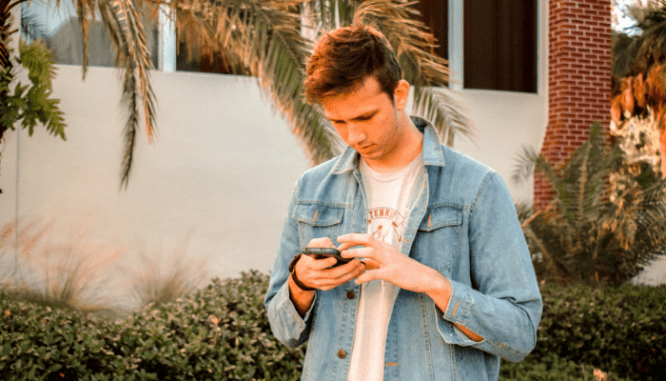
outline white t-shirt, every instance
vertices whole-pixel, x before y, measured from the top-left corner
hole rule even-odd
[[[359,305],[349,370],[347,381],[383,381],[384,365],[384,356],[388,326],[393,306],[400,288],[380,279],[364,283],[361,287]],[[372,235],[375,239],[391,244],[396,249],[400,248],[404,224],[410,209],[409,204],[411,192],[420,174],[424,169],[422,154],[419,154],[408,166],[393,173],[379,173],[373,170],[360,158],[359,165],[368,207],[368,226],[367,233]]]

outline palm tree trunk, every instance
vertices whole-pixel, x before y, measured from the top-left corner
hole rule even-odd
[[[11,71],[13,67],[11,60],[11,49],[10,45],[11,41],[11,35],[15,33],[18,29],[14,30],[11,29],[13,25],[12,8],[13,8],[26,0],[0,0],[0,75],[0,81],[4,82],[8,85],[12,80]],[[6,126],[0,123],[0,141],[2,141],[5,131],[9,129],[10,126]],[[7,91],[2,91],[0,94],[0,103],[7,95]]]
[[[0,0],[0,74],[9,73],[12,67],[9,54],[9,29],[11,26],[11,14],[9,0]],[[0,140],[1,142],[5,131],[9,128],[0,123]],[[0,91],[0,102],[6,97],[7,93],[6,91]],[[0,81],[7,82],[8,78],[2,74]]]
[[[665,122],[666,114],[664,116],[659,124],[659,154],[661,157],[661,177],[666,179],[666,120]]]

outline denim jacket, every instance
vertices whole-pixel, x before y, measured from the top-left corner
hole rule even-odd
[[[532,263],[510,194],[498,173],[440,144],[436,131],[426,120],[413,117],[413,121],[424,134],[423,157],[426,173],[414,187],[412,197],[417,197],[404,229],[400,252],[442,273],[451,281],[452,292],[446,312],[441,310],[428,295],[400,289],[391,317],[386,342],[384,380],[498,380],[500,358],[519,362],[534,348],[542,307],[542,302]],[[365,232],[367,228],[366,205],[356,152],[349,147],[341,156],[307,171],[297,182],[290,205],[265,302],[272,331],[281,342],[291,347],[308,341],[302,380],[346,381],[353,341],[360,287],[351,281],[328,291],[317,290],[313,303],[302,319],[289,298],[288,266],[293,257],[314,238],[328,237],[338,246],[337,236],[353,232]],[[485,339],[479,342],[472,341],[451,323],[464,326]]]

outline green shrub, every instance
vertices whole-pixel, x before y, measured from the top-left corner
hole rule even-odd
[[[112,324],[106,321],[90,318],[69,309],[54,309],[36,304],[17,300],[12,295],[2,294],[2,323],[0,327],[2,338],[0,352],[0,378],[4,380],[71,379],[87,373],[89,369],[108,369],[109,363],[115,359],[105,354],[105,343],[102,332],[109,332],[105,328]]]
[[[127,355],[141,359],[141,368],[157,375],[160,380],[180,379],[251,380],[264,378],[272,380],[292,380],[300,377],[302,350],[287,348],[277,342],[270,330],[263,301],[268,284],[268,276],[253,271],[243,274],[241,278],[223,282],[216,279],[206,288],[188,297],[152,310],[148,308],[132,315],[130,319],[131,324],[122,337],[130,351]],[[150,340],[140,340],[148,336]]]
[[[156,307],[151,305],[136,312],[123,321],[110,321],[67,309],[55,309],[21,301],[10,295],[2,294],[0,304],[3,316],[0,326],[0,380],[47,379],[87,379],[160,380],[205,379],[216,380],[294,380],[300,377],[303,349],[290,349],[278,343],[271,333],[262,300],[268,285],[268,276],[253,271],[243,274],[241,278],[223,282],[216,279],[206,288],[175,302]]]
[[[607,145],[602,125],[595,123],[590,127],[589,138],[566,160],[560,164],[551,163],[542,154],[526,149],[521,158],[514,176],[515,181],[527,179],[534,171],[543,176],[551,185],[554,194],[551,202],[544,208],[527,213],[520,209],[519,214],[538,278],[542,282],[595,284],[600,282],[617,285],[627,282],[641,272],[645,266],[660,256],[666,255],[666,181],[647,164],[629,164],[620,147]]]
[[[594,374],[600,370],[591,366],[577,363],[573,361],[559,357],[555,355],[547,355],[541,358],[530,356],[520,363],[502,362],[500,373],[499,381],[554,381],[571,380],[598,381]],[[608,380],[621,381],[626,380],[611,373]]]
[[[236,279],[221,281],[216,279],[207,287],[173,302],[145,307],[122,320],[113,321],[67,309],[58,309],[18,300],[12,295],[0,294],[0,379],[5,380],[152,380],[298,380],[301,374],[304,348],[290,349],[279,343],[271,333],[263,302],[268,283],[268,275],[252,271]],[[666,287],[624,286],[614,289],[595,289],[587,286],[565,287],[552,285],[543,289],[544,310],[535,351],[521,363],[502,363],[501,380],[591,380],[595,368],[629,379],[663,380],[666,342],[663,307],[666,303]]]
[[[666,300],[666,284],[658,287],[636,286],[626,284],[618,288],[593,288],[586,286],[571,286],[567,287],[551,285],[542,290],[544,305],[542,318],[538,330],[538,340],[536,348],[530,356],[538,359],[553,355],[608,370],[633,379],[650,380],[666,380],[666,325],[664,315]]]

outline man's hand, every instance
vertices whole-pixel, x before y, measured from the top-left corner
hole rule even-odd
[[[299,280],[306,286],[326,291],[332,289],[353,279],[362,274],[366,269],[364,264],[358,260],[354,260],[346,264],[335,267],[333,267],[337,262],[336,258],[315,259],[308,255],[302,255],[295,267],[295,271]],[[311,240],[307,247],[325,247],[336,248],[328,237]]]
[[[434,270],[405,255],[398,251],[389,244],[375,239],[370,234],[345,234],[337,238],[340,243],[343,257],[350,257],[363,258],[368,270],[356,279],[356,283],[359,284],[376,279],[386,280],[403,289],[421,293],[427,293],[432,290],[434,284],[431,280]],[[360,245],[364,247],[348,249],[347,248]]]
[[[447,310],[452,290],[449,280],[437,271],[403,254],[387,243],[374,239],[371,235],[355,233],[336,237],[341,244],[340,249],[343,257],[351,257],[362,258],[368,269],[365,273],[356,279],[356,283],[359,284],[376,279],[386,280],[403,289],[420,293],[425,293],[432,298],[441,311]],[[474,341],[480,341],[484,339],[462,325],[455,324],[462,332]],[[347,249],[359,245],[364,247]]]
[[[308,287],[319,289],[325,291],[332,289],[353,279],[362,274],[366,269],[365,265],[358,260],[353,260],[346,264],[335,267],[333,267],[337,262],[336,258],[315,259],[307,255],[302,255],[294,267],[294,272],[301,283]],[[291,299],[299,313],[303,316],[310,306],[314,298],[315,291],[306,291],[299,288],[293,281],[291,275],[288,279]],[[312,239],[306,247],[335,247],[328,237]]]

